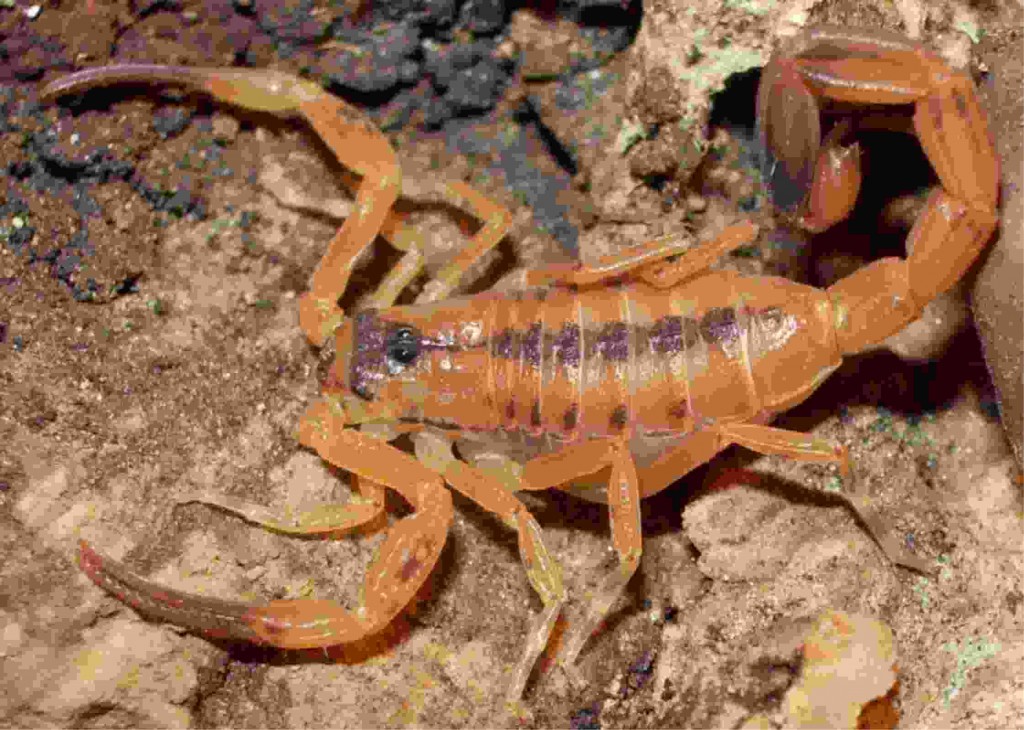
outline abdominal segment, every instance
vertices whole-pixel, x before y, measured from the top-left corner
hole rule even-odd
[[[623,287],[616,289],[581,293],[557,291],[546,296],[512,302],[494,312],[489,351],[495,402],[501,426],[558,435],[569,440],[635,432],[690,431],[713,419],[747,414],[763,407],[753,368],[768,355],[783,350],[801,327],[800,317],[777,306],[754,308],[731,301],[729,287],[720,289],[717,298],[704,307],[691,306],[679,292]]]

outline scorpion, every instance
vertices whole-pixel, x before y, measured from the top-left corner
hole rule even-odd
[[[150,582],[81,540],[78,564],[93,582],[143,613],[212,637],[298,650],[356,641],[384,629],[413,599],[439,559],[454,512],[449,486],[515,529],[525,574],[542,602],[508,685],[506,700],[517,702],[568,598],[558,560],[546,547],[540,526],[516,493],[557,488],[607,504],[617,568],[604,577],[579,625],[571,628],[560,663],[570,672],[583,647],[637,569],[643,554],[639,504],[734,443],[761,454],[837,464],[848,488],[844,497],[890,561],[926,573],[931,567],[892,535],[880,510],[852,477],[846,447],[769,425],[775,415],[805,400],[843,360],[874,345],[919,317],[924,306],[966,274],[997,228],[999,162],[972,80],[922,45],[890,32],[821,27],[805,31],[771,58],[762,75],[756,110],[762,141],[776,159],[775,175],[800,192],[796,218],[807,230],[822,231],[849,215],[861,184],[858,149],[843,122],[823,136],[820,112],[827,106],[913,107],[913,129],[939,181],[907,237],[907,258],[883,257],[822,289],[779,278],[708,268],[722,255],[757,238],[755,225],[737,222],[711,241],[672,234],[584,264],[551,265],[526,271],[517,293],[450,297],[466,270],[498,243],[511,226],[511,213],[461,181],[438,186],[444,199],[473,213],[484,224],[408,305],[395,306],[397,297],[425,267],[416,234],[392,207],[403,191],[396,151],[366,116],[311,81],[273,70],[213,69],[135,64],[84,69],[46,85],[45,100],[119,82],[176,84],[246,109],[304,118],[351,174],[355,208],[336,233],[299,304],[299,325],[311,344],[321,346],[333,335],[337,350],[321,394],[298,424],[298,442],[353,476],[353,499],[282,519],[251,503],[229,498],[202,500],[278,533],[338,536],[375,521],[385,513],[385,488],[400,493],[412,511],[392,524],[365,578],[360,604],[354,611],[323,598],[242,602],[194,595]],[[380,234],[403,254],[360,310],[344,313],[338,305],[357,259]],[[390,443],[408,433],[414,455]]]

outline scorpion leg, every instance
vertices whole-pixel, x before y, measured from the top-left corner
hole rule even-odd
[[[750,221],[730,226],[712,240],[696,241],[688,234],[673,234],[639,244],[598,259],[593,265],[571,264],[557,264],[527,272],[526,285],[531,286],[550,284],[586,286],[629,275],[639,278],[658,288],[668,288],[705,270],[723,255],[755,240],[758,229]],[[678,257],[675,261],[666,262],[670,257]]]
[[[512,217],[510,211],[463,182],[455,181],[444,186],[442,193],[446,200],[459,209],[471,209],[484,224],[465,248],[449,262],[427,283],[422,292],[417,298],[416,303],[434,302],[445,298],[450,294],[469,267],[497,245],[510,229]]]
[[[713,429],[725,443],[720,443],[720,449],[729,444],[736,444],[765,455],[777,455],[808,462],[831,462],[839,465],[841,475],[853,487],[841,495],[867,527],[870,534],[891,562],[902,565],[924,574],[933,573],[932,566],[926,561],[909,553],[894,536],[887,522],[866,492],[861,489],[852,473],[847,450],[841,446],[835,446],[826,441],[810,437],[806,434],[752,423],[720,425]]]
[[[469,267],[494,247],[506,234],[511,224],[511,213],[505,208],[460,180],[433,187],[441,200],[464,212],[467,208],[484,224],[460,252],[428,281],[417,298],[416,303],[434,302],[446,298],[456,286]],[[383,309],[393,305],[400,293],[422,271],[424,260],[421,246],[417,241],[390,272],[374,293],[362,303],[362,307]]]
[[[271,531],[289,535],[308,536],[338,537],[369,524],[383,514],[385,508],[382,491],[379,485],[363,480],[357,480],[357,489],[361,494],[346,503],[330,503],[320,504],[297,513],[289,509],[283,516],[265,506],[230,496],[201,493],[187,494],[175,500],[176,504],[199,503],[211,505]]]
[[[531,460],[520,468],[503,469],[499,474],[446,457],[442,474],[452,487],[498,515],[519,530],[521,556],[531,582],[546,605],[530,632],[526,649],[513,674],[507,697],[510,702],[519,698],[536,661],[546,644],[565,598],[560,569],[541,544],[539,528],[512,492],[543,490],[560,486],[611,466],[611,472],[607,491],[613,544],[620,564],[603,582],[589,603],[585,616],[569,637],[560,662],[571,678],[576,679],[574,663],[585,643],[604,618],[637,569],[642,553],[642,538],[640,522],[640,499],[636,470],[627,443],[619,438],[586,441]]]
[[[642,533],[640,519],[640,498],[637,472],[627,441],[620,439],[589,440],[552,454],[536,457],[524,465],[522,488],[530,490],[545,489],[565,484],[611,466],[607,492],[613,547],[619,559],[618,568],[608,575],[589,603],[586,615],[568,639],[562,661],[563,666],[574,676],[573,666],[587,640],[598,627],[623,591],[639,565],[642,552]]]
[[[683,442],[662,455],[652,464],[638,471],[642,498],[659,491],[683,474],[708,461],[728,445],[737,444],[759,453],[784,456],[804,461],[837,463],[849,486],[842,495],[867,528],[872,537],[891,561],[926,574],[932,572],[931,566],[925,561],[908,553],[893,536],[893,532],[870,498],[853,479],[848,455],[845,449],[805,434],[754,423],[715,426],[693,434]]]
[[[393,305],[402,291],[407,286],[416,278],[423,269],[424,259],[422,247],[418,245],[407,250],[397,264],[390,269],[382,282],[360,305],[360,309],[385,309]]]
[[[538,658],[546,646],[566,598],[561,567],[543,544],[541,528],[521,500],[492,476],[455,458],[449,441],[445,438],[426,431],[413,437],[416,453],[421,462],[444,477],[450,486],[500,518],[507,525],[517,531],[520,557],[531,585],[540,597],[544,607],[530,628],[522,657],[514,670],[505,698],[507,703],[515,703],[521,698],[529,676]]]
[[[702,241],[690,251],[680,255],[673,261],[655,261],[638,269],[634,275],[657,288],[671,288],[696,275],[705,271],[722,256],[756,240],[758,229],[753,223],[746,222],[730,226],[715,238],[709,241]]]
[[[298,512],[289,507],[283,515],[260,504],[232,496],[201,492],[181,495],[175,499],[175,504],[200,503],[210,505],[270,531],[293,536],[318,536],[324,538],[340,537],[361,528],[369,530],[386,513],[384,487],[376,482],[350,474],[351,486],[357,494],[346,503],[322,503]],[[399,436],[399,429],[374,425],[361,428],[363,433],[384,442],[393,440]]]

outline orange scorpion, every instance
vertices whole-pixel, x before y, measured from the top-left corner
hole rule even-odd
[[[658,492],[730,445],[806,461],[837,463],[848,482],[846,499],[891,561],[925,572],[929,562],[906,552],[866,493],[852,484],[845,448],[768,425],[776,414],[805,400],[842,361],[904,328],[934,298],[963,276],[996,230],[999,167],[986,119],[969,76],[948,66],[938,55],[897,34],[824,27],[805,32],[766,65],[758,98],[759,127],[783,174],[807,192],[800,216],[805,226],[819,231],[848,216],[861,183],[857,151],[834,132],[821,137],[820,104],[913,105],[913,128],[940,182],[908,235],[908,258],[883,257],[822,290],[785,279],[709,269],[721,255],[756,238],[756,227],[741,222],[708,242],[680,234],[644,243],[590,265],[557,265],[525,272],[523,290],[512,297],[489,292],[466,298],[448,298],[466,269],[506,235],[511,213],[459,181],[442,186],[442,195],[455,206],[471,209],[483,224],[463,251],[439,271],[411,306],[394,306],[395,298],[424,268],[416,236],[391,208],[402,191],[397,155],[386,138],[363,114],[306,80],[275,71],[130,65],[86,69],[50,83],[42,93],[48,99],[115,82],[178,83],[239,107],[304,118],[354,176],[357,204],[332,241],[300,303],[300,326],[317,346],[334,334],[337,354],[321,396],[300,421],[298,441],[352,476],[357,496],[343,505],[326,505],[289,520],[275,519],[255,505],[230,499],[204,500],[277,532],[338,535],[376,520],[385,511],[384,488],[396,490],[413,510],[395,522],[367,573],[361,606],[351,611],[332,601],[307,599],[246,603],[188,594],[146,581],[81,541],[79,565],[96,584],[148,615],[214,637],[247,640],[289,649],[323,647],[360,639],[379,631],[410,603],[438,560],[454,513],[447,485],[493,513],[517,533],[521,562],[544,607],[534,620],[505,697],[517,701],[567,599],[559,563],[544,545],[542,531],[516,492],[562,488],[608,504],[617,568],[606,577],[579,625],[571,629],[561,661],[567,670],[639,565],[642,549],[639,500]],[[380,233],[405,254],[362,309],[346,316],[338,306],[357,258]],[[415,457],[388,443],[402,433],[411,434]],[[606,470],[608,479],[600,487],[582,480]]]

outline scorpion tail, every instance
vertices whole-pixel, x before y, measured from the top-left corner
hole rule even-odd
[[[927,303],[950,287],[963,276],[982,251],[997,226],[995,210],[974,207],[951,196],[944,189],[936,189],[930,196],[908,239],[909,259],[889,257],[875,261],[829,287],[827,291],[833,306],[835,329],[839,348],[843,354],[852,354],[863,350],[898,332],[919,316]]]

